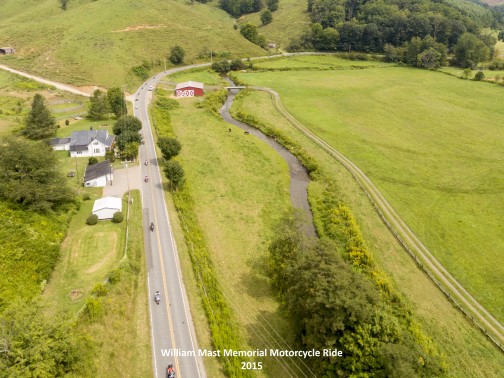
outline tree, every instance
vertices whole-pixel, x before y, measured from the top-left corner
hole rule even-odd
[[[504,41],[504,31],[500,31],[498,35],[498,40],[500,41]]]
[[[213,70],[218,73],[224,74],[230,71],[230,63],[226,60],[225,59],[223,60],[214,62],[211,66],[212,70]]]
[[[96,89],[93,93],[92,97],[90,99],[90,107],[88,113],[88,117],[94,120],[104,119],[107,114],[111,112],[109,100],[106,93],[98,89]]]
[[[170,190],[175,191],[184,184],[184,171],[182,167],[179,162],[173,160],[169,160],[165,165],[164,170],[165,175],[169,181]]]
[[[273,19],[272,12],[268,9],[267,9],[262,12],[260,17],[261,19],[262,24],[265,25],[271,23]]]
[[[454,48],[454,52],[456,60],[457,65],[463,68],[469,68],[474,69],[479,63],[489,59],[490,51],[486,45],[472,33],[464,33],[459,39],[457,43]]]
[[[125,132],[130,131],[137,132],[141,130],[142,126],[141,121],[137,118],[133,116],[127,115],[122,115],[116,122],[113,127],[113,133],[116,135],[120,135]]]
[[[483,80],[485,77],[484,73],[481,71],[479,71],[475,74],[474,79],[474,80],[479,81]]]
[[[32,210],[47,211],[54,210],[61,206],[74,201],[75,195],[68,186],[65,178],[61,173],[58,166],[58,162],[51,147],[41,142],[33,143],[13,138],[7,138],[0,142],[0,198]]]
[[[43,96],[37,93],[34,97],[31,109],[25,120],[25,127],[22,133],[27,137],[36,140],[45,139],[54,136],[56,133],[57,127],[55,119],[45,104],[45,100]]]
[[[125,143],[123,147],[120,150],[120,155],[122,159],[134,160],[138,154],[139,143],[136,141],[132,141],[128,143]]]
[[[93,165],[98,163],[98,159],[95,157],[89,157],[88,161],[88,165]]]
[[[115,114],[117,118],[127,114],[127,108],[125,99],[123,91],[117,87],[113,87],[115,88],[110,88],[107,92],[107,96],[109,103],[111,111]]]
[[[157,144],[161,151],[164,159],[169,160],[178,155],[181,149],[181,145],[179,141],[177,139],[166,137],[160,137],[158,140]]]
[[[230,65],[230,69],[233,71],[237,71],[246,69],[247,68],[245,64],[241,59],[237,58],[238,59],[233,60]]]
[[[279,0],[267,0],[266,3],[268,9],[272,12],[273,12],[277,10],[279,5]]]
[[[248,23],[241,27],[240,32],[244,37],[253,43],[254,43],[264,48],[266,45],[266,40],[264,36],[259,34],[257,30],[257,27],[249,23]]]
[[[169,58],[170,62],[175,65],[178,65],[183,63],[185,55],[185,51],[182,47],[177,45],[171,49],[171,52]]]

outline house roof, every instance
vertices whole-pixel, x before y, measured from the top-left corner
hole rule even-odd
[[[189,87],[191,87],[203,89],[203,83],[192,81],[188,81],[186,82],[180,83],[176,85],[176,90],[179,89]]]
[[[62,145],[67,144],[71,142],[71,138],[52,138],[49,143],[50,143],[51,146],[58,145]]]
[[[84,178],[85,183],[86,182],[93,179],[104,176],[112,172],[112,169],[109,161],[107,160],[106,160],[102,162],[87,166]]]
[[[76,146],[88,146],[93,140],[97,140],[109,147],[111,146],[114,140],[114,136],[108,134],[108,130],[85,130],[81,131],[72,132],[70,150],[77,150]]]
[[[94,203],[92,212],[93,212],[105,209],[117,209],[117,211],[121,211],[122,209],[122,200],[121,198],[113,197],[102,197],[104,198],[97,199]]]

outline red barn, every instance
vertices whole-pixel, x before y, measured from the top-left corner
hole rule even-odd
[[[204,94],[203,87],[203,83],[191,81],[187,81],[189,82],[178,83],[176,87],[175,92],[176,97],[186,97],[203,96]]]

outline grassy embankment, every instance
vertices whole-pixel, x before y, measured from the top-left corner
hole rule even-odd
[[[273,17],[273,21],[269,24],[263,26],[260,19],[260,12],[244,15],[238,20],[240,24],[250,23],[259,27],[258,32],[265,35],[267,41],[276,44],[276,49],[270,49],[270,52],[274,53],[279,50],[285,50],[292,39],[301,35],[304,30],[310,25],[310,19],[309,15],[306,11],[307,7],[307,2],[303,0],[280,0],[278,10],[272,13]]]
[[[279,91],[287,107],[295,116],[336,146],[353,144],[343,152],[352,158],[356,155],[362,156],[357,165],[364,168],[373,162],[376,167],[384,160],[385,143],[377,137],[388,138],[388,144],[402,142],[396,133],[404,128],[398,126],[398,109],[405,109],[402,115],[410,114],[410,124],[402,123],[410,132],[419,128],[412,121],[422,119],[422,105],[439,106],[444,103],[439,97],[443,87],[433,91],[438,96],[428,101],[421,97],[422,91],[412,87],[416,80],[423,84],[430,74],[433,81],[444,80],[443,75],[418,70],[393,68],[379,69],[370,69],[327,72],[286,72],[282,74],[238,74],[243,81],[273,87]],[[439,291],[415,265],[399,246],[381,222],[366,198],[346,171],[293,129],[274,109],[268,94],[254,93],[237,101],[238,108],[253,114],[272,128],[280,131],[299,144],[318,161],[322,172],[337,181],[342,200],[350,206],[363,230],[364,234],[379,265],[392,274],[398,288],[412,306],[421,323],[429,332],[446,355],[450,376],[465,376],[470,371],[472,376],[499,376],[503,360],[502,355],[451,306]],[[394,167],[387,166],[389,174],[399,174],[401,153],[407,154],[406,150],[396,145]],[[393,134],[378,129],[389,124],[386,119],[376,125],[382,114],[390,114],[390,126],[397,125]],[[322,188],[314,182],[310,187],[311,200],[320,199]],[[325,61],[326,64],[338,64],[335,57],[302,57],[301,59]],[[461,81],[446,77],[450,80],[467,85],[477,84],[484,87],[483,91],[497,87],[486,84]],[[418,95],[414,98],[420,103],[411,103],[400,84]],[[404,142],[417,143],[423,141],[419,136],[404,137]],[[372,154],[368,151],[375,143],[382,147],[379,154]],[[421,209],[420,201],[410,201],[410,205]],[[392,110],[386,107],[388,100],[397,105]],[[327,137],[339,131],[341,135],[336,139]],[[375,182],[379,183],[369,169],[365,169]],[[397,101],[405,101],[408,106],[399,106]],[[430,82],[425,88],[437,88]],[[448,90],[450,84],[445,82],[444,91]],[[285,99],[288,87],[290,102]],[[446,144],[442,146],[446,152],[450,145]],[[272,61],[263,64],[267,65],[278,64]],[[349,87],[353,84],[355,88],[352,93]],[[379,100],[380,107],[372,104]],[[340,118],[349,123],[337,122]],[[285,66],[289,66],[289,61],[284,61]],[[410,158],[407,162],[416,163]],[[367,138],[363,141],[365,135],[371,135]],[[303,112],[308,113],[301,118]]]
[[[131,68],[145,62],[156,65],[156,70],[164,70],[164,62],[172,47],[178,44],[186,51],[185,63],[193,63],[202,52],[212,50],[217,53],[230,52],[232,56],[256,56],[264,54],[264,50],[246,40],[233,27],[233,19],[217,7],[216,3],[202,4],[195,2],[191,4],[184,0],[168,0],[163,2],[147,0],[86,1],[82,0],[69,2],[67,11],[62,11],[54,0],[29,0],[25,2],[5,0],[0,15],[0,33],[4,44],[16,47],[16,55],[0,57],[0,63],[35,73],[45,77],[76,85],[99,85],[108,87],[126,84],[131,89],[141,81],[130,73]]]
[[[302,72],[238,74],[244,81],[277,89],[285,105],[301,122],[351,159],[368,175],[435,255],[496,317],[504,319],[504,287],[498,278],[504,273],[503,267],[495,262],[499,260],[499,252],[504,246],[500,223],[502,219],[499,209],[504,206],[502,159],[502,142],[500,126],[504,120],[504,110],[500,107],[502,88],[490,84],[460,80],[440,74],[416,69],[392,67],[387,69],[373,69],[326,72]]]
[[[68,311],[80,317],[79,325],[83,331],[90,335],[95,345],[95,362],[98,377],[115,376],[147,376],[152,374],[149,323],[147,300],[145,259],[143,253],[143,232],[140,196],[138,192],[132,192],[133,203],[130,207],[130,221],[117,224],[107,221],[100,221],[95,227],[84,224],[91,211],[95,199],[101,197],[101,188],[84,188],[91,200],[83,201],[79,212],[73,217],[68,230],[68,234],[61,247],[61,257],[44,292],[43,297],[49,311]],[[106,282],[105,295],[94,298],[97,287]],[[92,317],[86,309],[91,297],[97,301],[92,304]],[[130,228],[127,249],[125,245],[126,225]],[[123,200],[123,211],[126,219],[128,203]]]
[[[231,319],[239,325],[241,348],[252,349],[276,345],[274,341],[283,342],[273,333],[273,329],[292,345],[292,340],[287,325],[278,313],[276,302],[272,299],[266,276],[266,260],[268,243],[273,234],[273,227],[281,215],[290,207],[288,190],[289,182],[287,166],[276,153],[263,143],[221,120],[206,109],[194,107],[201,99],[181,99],[179,108],[170,111],[172,130],[165,131],[177,137],[182,144],[180,159],[186,172],[187,186],[183,191],[167,197],[170,207],[179,209],[179,223],[175,222],[175,231],[185,277],[193,276],[189,254],[196,252],[187,249],[186,245],[192,248],[192,236],[200,249],[206,249],[216,278],[232,314]],[[212,345],[201,302],[193,300],[198,291],[193,283],[187,289],[192,298],[191,306],[201,347]],[[265,373],[258,372],[257,376],[285,376],[284,365],[291,362],[266,358],[262,360],[265,366]],[[157,128],[169,129],[165,117],[158,107],[153,113]],[[193,230],[184,237],[181,232],[188,227],[187,222],[192,222],[202,234],[194,236]],[[214,359],[207,359],[207,371],[219,370]],[[181,251],[180,244],[185,246]]]

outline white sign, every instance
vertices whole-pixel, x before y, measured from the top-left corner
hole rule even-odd
[[[177,90],[176,92],[176,96],[179,97],[194,97],[194,90]]]

